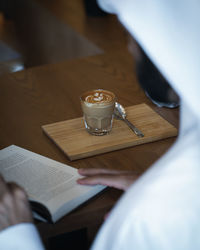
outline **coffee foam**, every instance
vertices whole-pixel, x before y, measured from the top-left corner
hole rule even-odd
[[[88,103],[95,104],[95,103],[98,104],[109,103],[113,101],[114,97],[114,95],[110,92],[108,92],[104,90],[95,90],[95,91],[87,93],[88,94],[84,97],[84,101]]]

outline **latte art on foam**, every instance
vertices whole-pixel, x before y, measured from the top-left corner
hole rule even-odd
[[[98,89],[89,91],[83,93],[81,97],[80,98],[81,102],[81,106],[83,111],[84,117],[83,115],[84,122],[86,129],[90,134],[95,135],[105,135],[109,133],[111,131],[113,118],[113,113],[115,105],[115,101],[116,99],[115,94],[110,91],[102,89]]]
[[[112,101],[113,100],[113,96],[109,95],[110,94],[103,92],[98,92],[100,91],[96,92],[95,92],[85,97],[85,101],[89,103],[108,103]]]

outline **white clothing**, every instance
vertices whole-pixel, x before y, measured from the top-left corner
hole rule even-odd
[[[198,82],[200,78],[200,17],[199,13],[200,7],[200,0],[195,0],[98,0],[101,7],[106,11],[117,14],[120,21],[135,38],[166,79],[175,88],[181,99],[181,122],[179,138],[170,150],[156,163],[123,195],[100,230],[91,250],[127,250],[131,249],[140,250],[195,250],[200,249],[200,200],[199,196],[200,182],[200,86]],[[35,244],[35,239],[31,236],[29,245]],[[20,225],[13,227],[16,233]],[[12,237],[6,229],[8,239]],[[2,234],[0,234],[0,247],[2,240]],[[21,247],[21,250],[32,248]],[[13,248],[4,248],[8,250]]]
[[[36,228],[32,223],[22,223],[8,228],[0,232],[0,249],[3,250],[44,250],[44,248],[41,242],[40,237]]]
[[[199,147],[191,146],[197,144],[196,132],[194,131],[180,138],[171,149],[132,186],[121,199],[101,229],[93,245],[92,250],[127,250],[131,249],[142,250],[195,250],[200,249],[200,212],[200,200],[199,196],[200,182],[200,160]]]
[[[179,137],[177,141],[169,151],[146,172],[126,193],[118,203],[100,231],[93,245],[91,250],[127,250],[131,249],[142,250],[195,250],[200,249],[200,200],[199,196],[200,184],[200,86],[199,82],[200,76],[200,21],[199,14],[200,4],[198,0],[183,1],[145,0],[141,1],[127,0],[99,0],[100,5],[109,12],[117,14],[121,22],[138,42],[160,71],[176,90],[181,99],[181,120]]]
[[[140,0],[97,0],[102,8],[112,13],[116,13],[120,21],[138,42],[166,79],[178,93],[183,100],[188,103],[188,104],[194,112],[194,114],[200,118],[200,111],[199,91],[199,81],[200,73],[199,69],[200,63],[200,51],[199,47],[200,41],[200,21],[199,14],[200,4],[199,0]]]

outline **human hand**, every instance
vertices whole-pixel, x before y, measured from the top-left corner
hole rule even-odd
[[[3,177],[0,176],[0,231],[7,228],[8,227],[17,224],[25,222],[32,222],[32,214],[30,209],[29,204],[25,191],[15,183],[6,183],[3,178]]]
[[[79,169],[78,171],[80,175],[81,175],[86,177],[77,180],[77,183],[83,185],[94,185],[98,184],[107,186],[112,187],[126,191],[130,185],[138,178],[138,175],[131,171],[114,170],[106,169],[97,169],[87,168],[85,169]]]

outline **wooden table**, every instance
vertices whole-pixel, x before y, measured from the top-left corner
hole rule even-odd
[[[75,60],[32,68],[17,73],[0,76],[0,149],[10,145],[14,144],[72,166],[78,168],[92,167],[96,168],[100,167],[118,169],[126,169],[133,170],[141,174],[167,150],[171,146],[175,139],[173,138],[163,140],[92,157],[71,162],[67,158],[47,137],[42,131],[41,127],[42,125],[79,117],[82,115],[79,99],[80,94],[88,89],[103,88],[113,91],[124,106],[128,106],[142,103],[146,103],[171,123],[178,127],[178,109],[171,109],[159,108],[152,104],[146,97],[137,82],[132,66],[128,67],[122,67],[130,59],[126,51],[120,51],[118,52]],[[86,227],[88,231],[89,242],[91,242],[103,220],[105,213],[109,211],[123,192],[113,189],[109,189],[59,221],[54,226],[37,221],[37,226],[45,242],[48,237],[58,234]]]

